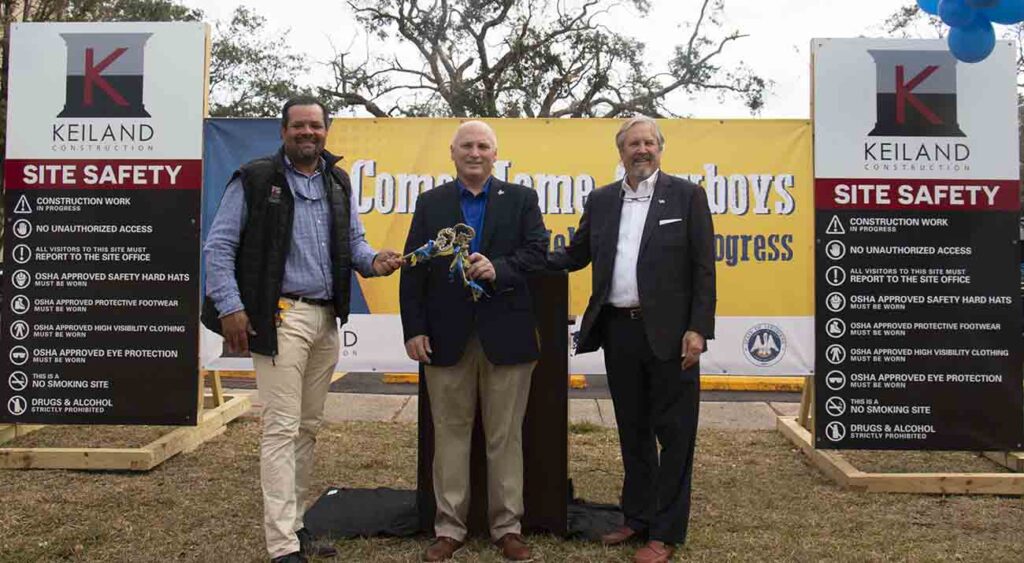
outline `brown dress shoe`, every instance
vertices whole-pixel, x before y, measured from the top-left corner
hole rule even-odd
[[[657,541],[652,540],[637,551],[634,557],[634,563],[668,563],[675,551],[673,546]]]
[[[516,533],[507,533],[494,543],[500,548],[505,559],[511,561],[520,561],[522,562],[533,561],[532,555],[530,547],[526,544],[521,535]]]
[[[612,546],[621,544],[636,536],[637,532],[628,526],[622,525],[609,532],[602,535],[601,540],[602,544],[608,546]]]
[[[437,562],[451,559],[454,555],[463,545],[464,543],[449,537],[438,536],[424,552],[422,557],[422,561],[427,562]]]

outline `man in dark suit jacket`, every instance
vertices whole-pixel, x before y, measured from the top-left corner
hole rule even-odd
[[[689,515],[692,466],[699,406],[699,355],[706,349],[705,340],[713,338],[716,300],[713,225],[705,191],[698,186],[659,171],[664,139],[654,119],[639,116],[625,122],[615,138],[626,175],[622,181],[603,186],[590,194],[579,225],[568,247],[549,256],[549,267],[576,270],[592,263],[592,294],[580,328],[578,352],[591,352],[602,346],[618,426],[625,476],[621,499],[626,524],[601,538],[609,546],[645,536],[649,541],[634,555],[637,563],[665,562],[671,558],[675,545],[684,543]],[[659,456],[655,439],[662,448]]]
[[[530,560],[530,550],[521,537],[523,467],[521,433],[533,368],[540,353],[526,274],[544,269],[547,238],[535,191],[491,177],[498,146],[494,131],[482,121],[470,121],[459,126],[450,148],[458,177],[419,196],[404,250],[409,253],[436,237],[439,230],[464,222],[475,229],[466,277],[481,285],[488,294],[475,303],[457,275],[451,281],[447,256],[403,269],[400,285],[400,305],[407,353],[411,359],[423,363],[435,433],[433,480],[436,501],[435,540],[423,554],[423,561],[449,560],[465,541],[470,494],[469,462],[472,427],[479,397],[487,448],[490,533],[507,560]]]

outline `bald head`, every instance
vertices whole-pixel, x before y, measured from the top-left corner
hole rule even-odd
[[[477,120],[472,120],[461,123],[457,128],[453,136],[451,144],[452,146],[456,145],[461,135],[474,133],[486,135],[489,139],[494,147],[497,148],[497,140],[496,135],[492,128],[485,122]]]
[[[494,163],[497,157],[497,141],[496,136],[492,128],[484,122],[475,120],[462,123],[456,130],[450,146],[451,154],[459,179],[467,188],[475,192],[482,188],[492,172]]]

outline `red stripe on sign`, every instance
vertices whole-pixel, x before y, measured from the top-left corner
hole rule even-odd
[[[202,187],[202,160],[32,160],[12,159],[4,162],[4,182],[6,189],[178,189],[193,190]]]
[[[1020,209],[1019,182],[1015,180],[949,179],[815,179],[815,208],[821,210],[859,210],[974,211],[1016,211]]]

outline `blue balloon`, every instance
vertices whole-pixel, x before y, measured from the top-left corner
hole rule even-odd
[[[971,7],[976,9],[991,8],[997,5],[1000,0],[966,0],[967,4]]]
[[[967,5],[964,0],[940,0],[938,7],[939,9],[939,16],[943,22],[952,27],[967,27],[973,22],[978,12]]]
[[[983,17],[978,17],[970,26],[952,28],[948,36],[948,44],[951,52],[958,60],[968,63],[978,62],[986,58],[993,50],[996,40],[992,24]]]
[[[917,0],[917,4],[920,9],[925,12],[932,15],[938,15],[938,8],[939,0]]]
[[[1000,0],[996,6],[982,10],[982,13],[992,22],[1009,25],[1015,24],[1024,20],[1024,0]]]

